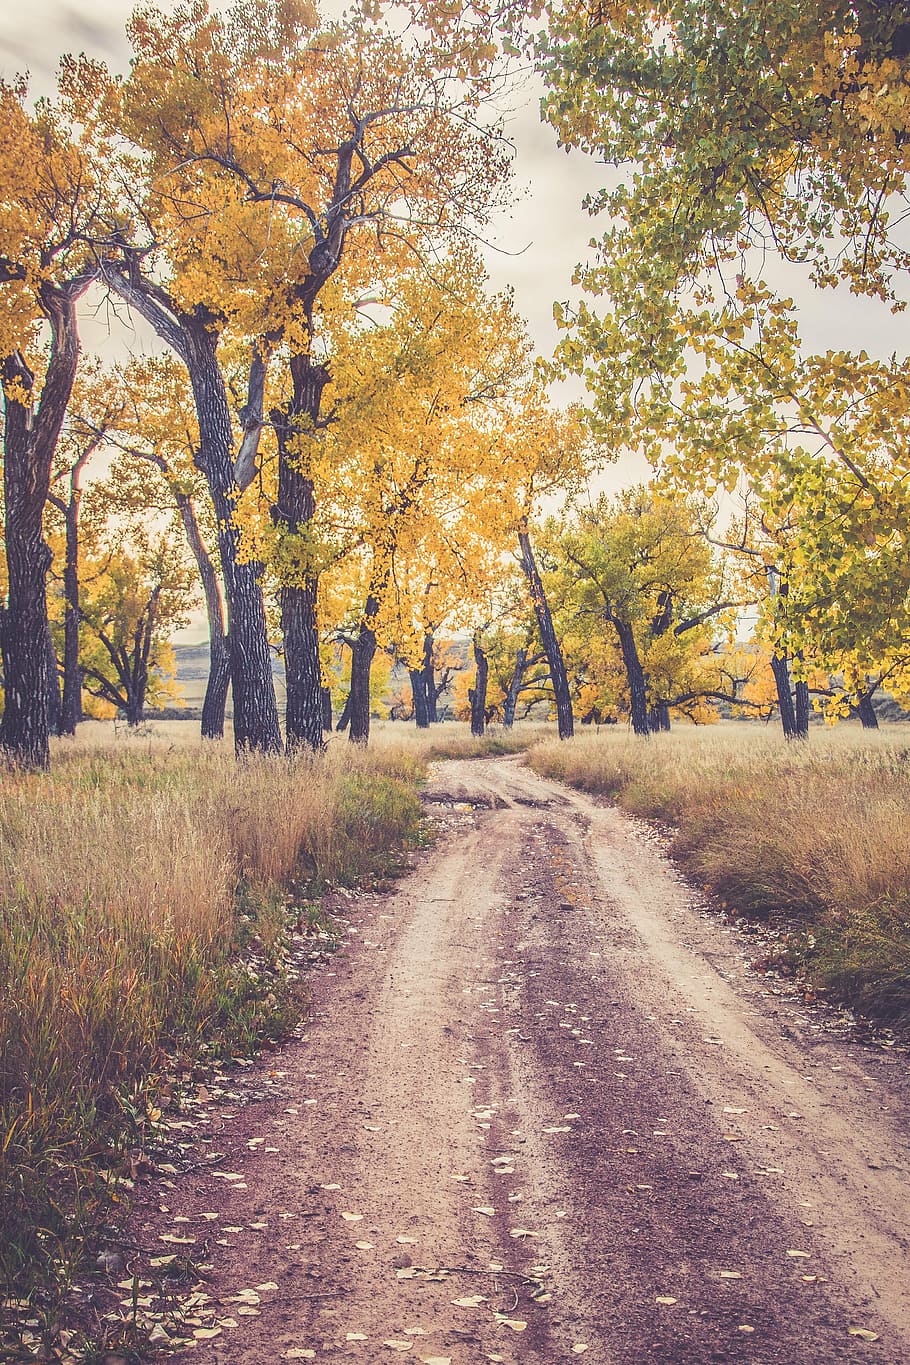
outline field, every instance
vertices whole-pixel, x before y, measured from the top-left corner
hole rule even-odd
[[[137,735],[108,724],[85,724],[76,743],[58,743],[50,775],[6,775],[0,790],[0,1286],[51,1322],[73,1276],[92,1261],[120,1181],[141,1159],[160,1105],[217,1060],[245,1057],[290,1035],[306,1011],[306,993],[294,968],[293,945],[332,938],[318,899],[325,888],[386,878],[421,837],[419,790],[431,759],[506,754],[526,749],[536,771],[617,802],[624,810],[667,826],[675,858],[730,909],[772,921],[782,930],[779,964],[886,1023],[905,1028],[910,1020],[910,798],[906,778],[910,747],[899,727],[872,736],[850,728],[814,732],[808,746],[790,745],[754,725],[679,730],[644,742],[610,729],[561,746],[546,727],[522,726],[475,741],[463,725],[447,724],[422,735],[408,725],[380,724],[367,751],[336,737],[320,758],[234,761],[229,743],[202,746],[192,722],[156,722]]]
[[[906,1028],[910,1020],[910,735],[900,725],[870,734],[852,726],[813,731],[808,744],[791,743],[755,725],[727,724],[714,727],[680,729],[642,741],[616,731],[583,736],[569,747],[550,741],[534,748],[529,758],[536,771],[617,802],[625,811],[669,827],[673,855],[694,879],[714,893],[731,911],[767,918],[784,931],[782,965],[806,971],[816,986],[892,1025]]]

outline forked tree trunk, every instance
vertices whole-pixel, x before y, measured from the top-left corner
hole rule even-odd
[[[306,542],[315,513],[314,486],[302,448],[319,416],[322,393],[330,378],[326,367],[312,362],[308,355],[294,354],[289,362],[293,393],[287,405],[270,413],[277,438],[279,459],[278,498],[272,517],[284,534],[285,545],[293,545],[295,536],[302,549],[287,556],[295,569],[294,582],[283,585],[280,594],[286,673],[286,746],[290,753],[304,746],[318,752],[323,746],[321,680],[317,611],[318,580],[315,570],[308,561]],[[353,725],[356,698],[352,698],[351,717]]]
[[[630,706],[631,720],[634,733],[642,737],[649,737],[650,731],[647,698],[647,684],[645,675],[640,659],[633,629],[628,623],[611,616],[612,623],[617,631],[630,694]]]
[[[476,737],[482,737],[485,731],[486,713],[486,703],[489,668],[486,654],[475,637],[473,648],[476,670],[474,688],[469,690],[469,696],[471,708],[471,733]]]
[[[556,704],[559,739],[571,738],[575,732],[570,689],[562,653],[555,631],[549,606],[531,544],[529,533],[526,526],[518,534],[522,567],[528,583],[530,595],[549,668]]]
[[[503,726],[509,729],[513,727],[517,702],[524,676],[528,652],[526,648],[519,648],[516,653],[515,663],[503,705]]]
[[[349,691],[335,728],[337,733],[342,733],[347,728],[350,721],[351,709],[351,693]]]
[[[857,707],[857,710],[863,729],[879,729],[879,723],[872,699],[871,694],[865,694],[860,697]]]
[[[200,440],[195,462],[207,481],[218,528],[218,543],[228,605],[231,678],[233,697],[235,750],[238,754],[248,751],[280,752],[282,745],[260,578],[262,565],[240,559],[239,531],[233,523],[238,489],[234,465],[234,438],[225,382],[218,361],[219,334],[210,315],[200,308],[191,314],[183,313],[157,284],[114,262],[106,261],[100,266],[105,281],[145,318],[186,365],[194,397]]]
[[[671,731],[670,711],[669,706],[665,701],[659,701],[651,708],[649,714],[649,722],[652,733]]]

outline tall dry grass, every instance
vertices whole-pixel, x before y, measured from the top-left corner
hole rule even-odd
[[[317,760],[251,759],[238,765],[224,747],[155,739],[103,744],[92,734],[86,744],[59,743],[49,775],[0,774],[0,1279],[15,1285],[49,1280],[77,1257],[105,1205],[104,1169],[115,1169],[129,1144],[140,1143],[158,1072],[197,1059],[204,1048],[243,1049],[288,1029],[296,1007],[283,974],[281,946],[289,888],[305,898],[330,882],[352,882],[384,867],[393,853],[415,839],[420,815],[415,786],[423,770],[419,756],[391,743],[370,754],[341,744]]]
[[[896,1025],[910,1025],[910,733],[897,725],[874,734],[849,726],[813,731],[807,744],[793,744],[754,725],[732,724],[654,736],[646,742],[614,731],[583,737],[569,745],[546,743],[531,751],[530,762],[540,772],[610,798],[630,812],[671,825],[674,855],[704,884],[739,912],[775,918],[794,929],[793,946],[817,982],[843,999]]]

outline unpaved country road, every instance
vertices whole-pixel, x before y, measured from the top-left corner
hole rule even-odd
[[[347,946],[313,981],[314,1009],[301,1040],[280,1054],[285,1096],[214,1121],[233,1182],[204,1169],[181,1178],[167,1206],[212,1242],[209,1293],[229,1325],[193,1350],[192,1359],[256,1364],[286,1359],[463,1362],[759,1362],[910,1361],[908,1110],[903,1056],[833,1040],[746,970],[736,934],[711,920],[645,833],[617,812],[542,779],[513,758],[439,764],[427,799],[447,815],[442,836],[391,894],[356,901]],[[234,1295],[259,1283],[257,1317]],[[879,1334],[877,1343],[848,1334],[850,1326]]]

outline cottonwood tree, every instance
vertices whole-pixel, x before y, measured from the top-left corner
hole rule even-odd
[[[0,381],[3,393],[4,516],[7,577],[6,603],[0,610],[0,639],[4,684],[4,710],[0,728],[0,749],[25,768],[45,768],[49,761],[48,699],[51,686],[47,585],[51,554],[42,529],[54,454],[76,376],[79,353],[77,305],[97,273],[84,241],[98,211],[100,194],[93,166],[77,135],[69,133],[63,109],[45,102],[32,114],[26,107],[26,85],[0,83],[0,198],[4,208],[0,225]]]
[[[322,744],[315,575],[305,553],[316,501],[310,467],[329,371],[320,347],[320,310],[375,274],[379,254],[422,253],[460,228],[481,226],[504,179],[507,159],[496,131],[476,114],[490,83],[475,62],[468,84],[436,65],[434,44],[413,35],[398,36],[373,13],[358,13],[338,24],[321,27],[312,8],[280,0],[250,0],[220,17],[199,3],[170,17],[146,9],[130,25],[135,54],[131,76],[118,93],[118,127],[132,139],[146,192],[130,210],[135,227],[124,246],[112,231],[103,256],[105,279],[147,318],[188,366],[200,422],[199,464],[209,480],[218,519],[231,616],[232,662],[240,744],[275,748],[278,725],[271,709],[246,724],[245,708],[271,692],[258,566],[239,560],[231,504],[255,471],[266,367],[280,368],[279,396],[267,414],[278,444],[278,487],[272,515],[283,540],[282,621],[288,685],[287,743]],[[236,450],[218,358],[219,338],[229,331],[253,342],[244,442]],[[255,684],[244,673],[253,658],[258,669]]]

